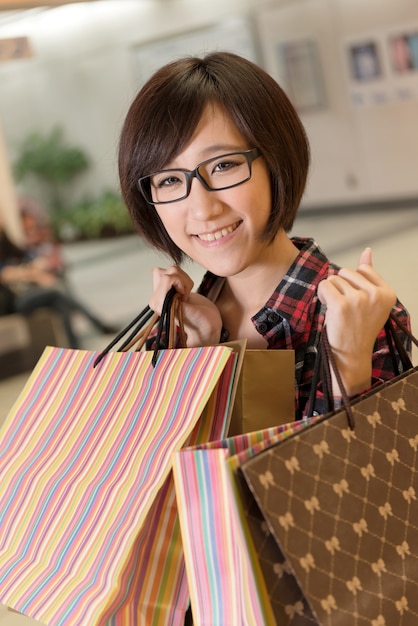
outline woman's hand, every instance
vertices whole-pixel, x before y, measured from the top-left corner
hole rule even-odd
[[[172,286],[182,295],[183,318],[188,347],[214,345],[219,343],[222,326],[222,321],[218,307],[206,297],[191,291],[194,284],[192,280],[180,267],[174,265],[167,268],[153,268],[153,292],[149,301],[150,308],[160,314],[165,297]]]
[[[30,263],[27,268],[28,274],[28,281],[39,286],[48,288],[52,288],[56,283],[56,277],[51,272],[46,270],[42,265],[39,265],[34,262]]]
[[[362,391],[370,386],[372,374],[372,357],[375,340],[389,316],[390,312],[396,301],[396,295],[394,291],[373,268],[370,248],[366,249],[360,256],[358,267],[356,271],[344,268],[336,275],[332,275],[320,283],[318,289],[318,298],[327,306],[325,319],[329,341],[346,391],[351,396]],[[340,395],[338,386],[333,376],[334,395]]]
[[[26,264],[5,266],[2,270],[2,278],[3,282],[12,284],[13,283],[32,283],[32,284],[44,287],[53,287],[57,279],[51,273],[46,271],[35,263],[31,262]]]

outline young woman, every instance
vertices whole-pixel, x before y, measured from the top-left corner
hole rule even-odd
[[[297,418],[303,415],[310,390],[319,337],[325,323],[331,347],[347,392],[351,396],[366,390],[375,382],[393,377],[394,371],[383,327],[392,309],[404,324],[409,325],[408,315],[393,290],[373,268],[370,249],[363,251],[357,269],[339,268],[330,262],[312,239],[288,238],[304,191],[309,165],[309,145],[303,126],[294,108],[279,85],[260,67],[234,54],[217,51],[202,58],[185,58],[166,65],[154,74],[134,99],[126,118],[120,138],[119,168],[122,193],[138,231],[152,246],[170,256],[174,264],[166,268],[155,268],[153,276],[154,291],[148,304],[159,313],[166,293],[172,285],[183,295],[183,306],[188,346],[216,344],[226,339],[247,338],[249,348],[294,349],[296,361],[295,381]],[[187,256],[208,270],[200,286],[194,293],[192,280],[179,265]],[[338,386],[333,384],[334,395],[339,396]]]

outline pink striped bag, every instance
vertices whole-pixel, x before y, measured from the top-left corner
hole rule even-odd
[[[189,600],[171,473],[173,452],[184,445],[223,436],[234,365],[231,348],[223,347],[161,350],[155,369],[151,364],[152,352],[110,353],[93,369],[98,353],[48,347],[45,351],[0,431],[0,602],[43,623],[53,626],[138,625],[182,625]]]
[[[311,420],[304,420],[183,449],[174,453],[173,470],[193,616],[194,626],[221,624],[225,626],[251,626],[255,625],[272,626],[276,625],[276,614],[265,582],[263,570],[251,534],[242,490],[246,484],[239,481],[238,469],[242,463],[272,444],[303,428]]]

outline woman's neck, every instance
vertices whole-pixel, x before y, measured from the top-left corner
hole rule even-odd
[[[280,231],[270,246],[266,246],[265,253],[258,263],[254,264],[236,276],[228,277],[222,290],[224,297],[233,299],[237,305],[245,309],[249,306],[257,311],[264,305],[297,257],[299,251],[284,231]]]
[[[249,347],[266,347],[266,342],[253,326],[251,319],[266,303],[277,287],[298,255],[298,250],[284,232],[276,238],[269,249],[269,253],[258,263],[253,265],[238,275],[227,278],[219,295],[216,302],[221,314],[224,327],[228,330],[231,339],[247,338]]]

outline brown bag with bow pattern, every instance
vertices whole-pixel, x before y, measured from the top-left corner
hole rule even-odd
[[[281,624],[295,626],[318,624],[322,626],[416,626],[418,622],[418,367],[413,368],[407,356],[404,367],[408,370],[350,403],[344,393],[344,406],[320,418],[312,425],[254,457],[242,466],[243,475],[260,509],[270,534],[252,533],[254,539],[260,547],[260,559],[276,581],[275,597],[280,609]],[[322,348],[326,361],[335,367],[325,332],[323,333]],[[276,550],[265,550],[274,539]]]

